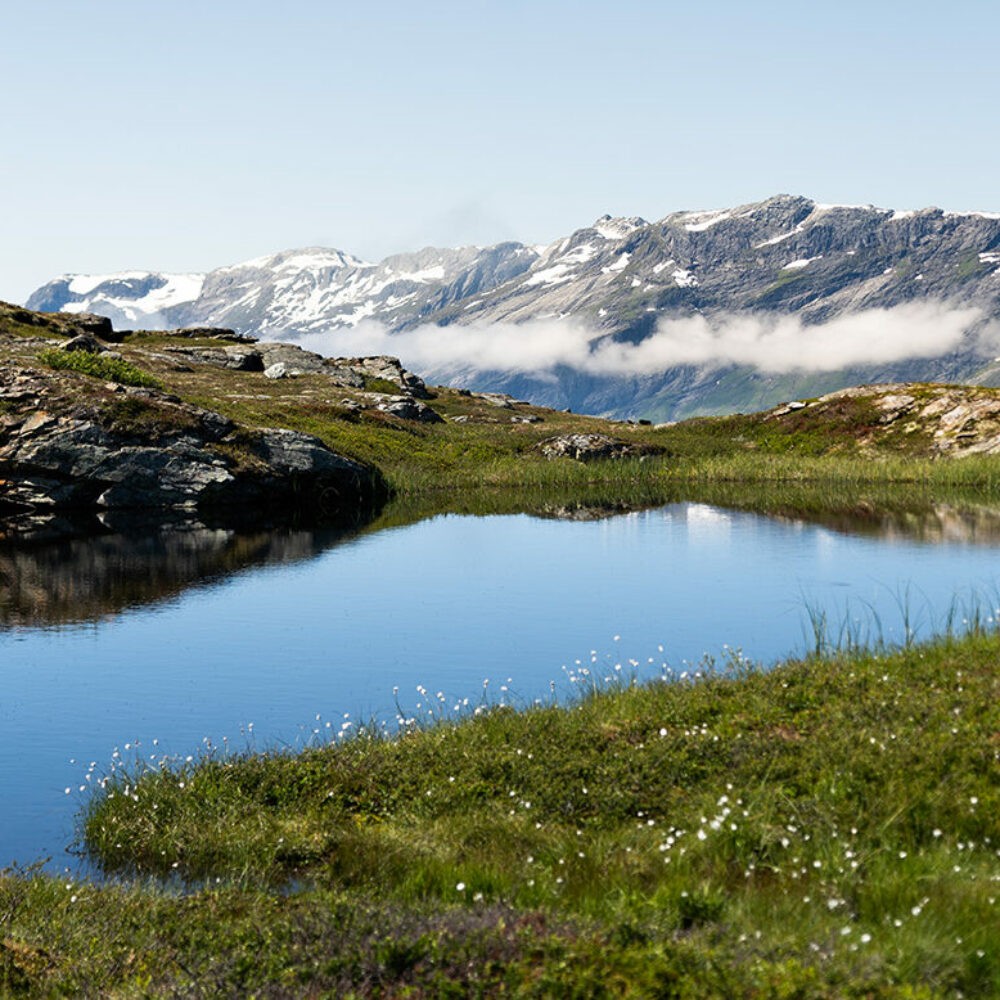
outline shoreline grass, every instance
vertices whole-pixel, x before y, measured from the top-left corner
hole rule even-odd
[[[169,763],[143,774],[114,774],[84,816],[87,844],[112,870],[193,876],[203,886],[180,896],[154,888],[86,885],[63,889],[42,878],[0,880],[0,909],[15,890],[24,895],[5,925],[6,938],[61,960],[99,989],[122,988],[128,977],[108,956],[127,942],[147,972],[146,995],[184,993],[214,977],[220,991],[284,995],[328,989],[347,966],[355,995],[675,996],[680,997],[992,997],[1000,986],[1000,636],[983,620],[970,633],[899,649],[810,656],[762,671],[740,659],[682,682],[630,684],[589,692],[572,704],[492,709],[390,738],[373,728],[327,747]],[[84,926],[68,895],[87,902],[91,922],[113,898],[129,929],[116,932],[80,965]],[[69,974],[51,969],[30,981],[48,989]],[[58,900],[44,928],[33,896]],[[388,930],[375,939],[368,919]],[[177,964],[156,961],[165,949]]]

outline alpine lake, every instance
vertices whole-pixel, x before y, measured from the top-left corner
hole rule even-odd
[[[691,496],[633,511],[539,503],[520,513],[467,513],[390,508],[364,526],[239,528],[186,521],[161,526],[109,525],[101,533],[41,532],[5,536],[0,546],[0,757],[4,786],[0,825],[0,866],[43,862],[49,871],[88,872],[76,826],[81,808],[111,769],[174,758],[285,748],[348,738],[359,724],[382,724],[389,731],[471,713],[481,705],[570,699],[594,685],[693,677],[703,671],[809,653],[828,644],[901,644],[993,617],[1000,593],[1000,503],[974,498],[921,498],[880,505],[861,500],[751,503],[744,498]]]

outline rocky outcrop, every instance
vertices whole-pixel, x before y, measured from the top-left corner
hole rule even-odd
[[[68,352],[74,352],[78,351],[86,353],[106,353],[107,349],[102,346],[95,337],[88,333],[81,333],[71,338],[60,346],[62,350]]]
[[[168,332],[175,337],[191,339],[210,339],[240,344],[252,344],[257,343],[258,338],[247,334],[243,334],[231,329],[223,327],[195,326],[177,328]]]
[[[857,440],[862,445],[883,444],[891,437],[913,444],[908,450],[936,456],[959,457],[976,454],[1000,454],[1000,391],[987,388],[916,383],[887,383],[849,388],[826,394],[814,400],[785,403],[762,415],[763,422],[814,421],[831,425],[848,417],[857,425]],[[845,404],[853,404],[853,410],[845,410]]]
[[[425,423],[442,423],[443,419],[438,413],[418,400],[403,396],[392,396],[387,401],[376,404],[376,409],[403,420],[412,420]]]
[[[360,373],[368,379],[378,379],[392,383],[399,387],[400,391],[415,398],[422,399],[431,398],[423,379],[404,368],[398,358],[387,356],[373,356],[369,357],[339,359],[338,363]]]
[[[371,382],[386,383],[411,400],[425,400],[432,397],[422,379],[404,368],[398,359],[390,356],[379,356],[356,358],[329,358],[291,343],[254,343],[252,338],[241,338],[239,343],[228,347],[169,345],[162,350],[172,357],[194,365],[207,365],[232,370],[260,372],[270,379],[294,378],[305,375],[319,375],[344,388],[363,389]],[[406,407],[410,414],[403,419],[436,420],[437,415],[427,416],[428,407]],[[187,336],[188,331],[165,331],[169,335]]]
[[[164,350],[172,356],[194,364],[203,364],[230,370],[262,372],[264,368],[260,353],[250,347],[239,345],[224,347],[186,347],[168,346]]]
[[[616,459],[637,456],[648,450],[601,434],[569,434],[546,439],[537,445],[538,450],[548,459],[569,458],[584,462],[602,459]]]
[[[220,414],[188,404],[158,390],[118,386],[89,379],[84,387],[77,376],[11,365],[0,369],[0,505],[8,511],[48,511],[68,509],[212,509],[252,505],[262,509],[272,506],[292,507],[323,516],[341,515],[373,506],[386,495],[386,487],[377,471],[329,450],[318,438],[290,430],[241,428]]]
[[[104,316],[87,313],[41,313],[6,303],[0,301],[0,333],[9,322],[21,327],[33,327],[45,332],[57,334],[68,339],[81,335],[88,335],[109,342],[119,341],[122,335],[115,332],[111,321]]]

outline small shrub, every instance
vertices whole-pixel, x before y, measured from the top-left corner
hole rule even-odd
[[[107,357],[101,354],[93,354],[81,351],[66,352],[60,349],[50,348],[39,353],[38,358],[44,364],[56,370],[68,370],[124,385],[153,388],[162,388],[162,384],[155,377],[123,359]]]
[[[702,886],[693,892],[683,892],[678,896],[677,903],[680,927],[685,930],[719,921],[725,908],[725,897],[720,893],[706,886]]]
[[[364,387],[365,391],[390,395],[399,395],[403,392],[400,386],[386,379],[377,377],[366,377]]]

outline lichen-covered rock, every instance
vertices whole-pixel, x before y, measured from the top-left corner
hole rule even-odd
[[[407,397],[401,396],[399,397],[391,397],[388,401],[377,404],[376,409],[401,419],[417,421],[427,423],[443,423],[443,418],[432,409],[420,401]]]
[[[66,352],[80,352],[94,354],[105,352],[108,350],[100,344],[95,337],[88,333],[82,333],[73,337],[61,345],[60,349]]]
[[[639,454],[643,450],[633,445],[602,434],[568,434],[547,439],[539,443],[537,447],[546,458],[552,459],[566,457],[581,461],[588,461],[600,459],[615,459]]]
[[[352,369],[369,378],[387,381],[397,385],[404,394],[419,399],[428,399],[430,395],[423,380],[415,374],[403,368],[399,359],[391,356],[373,356],[369,357],[336,359],[333,363]]]
[[[225,347],[186,347],[168,346],[165,350],[172,356],[179,356],[196,364],[206,364],[229,370],[262,372],[264,368],[262,358],[259,352],[247,345],[233,345]]]
[[[859,443],[864,446],[884,442],[883,433],[895,433],[905,438],[912,436],[929,442],[925,447],[916,449],[932,455],[957,457],[974,454],[1000,454],[1000,394],[996,389],[976,386],[941,385],[914,383],[883,383],[848,388],[829,393],[808,403],[785,404],[768,412],[762,419],[767,422],[782,422],[801,418],[803,411],[816,421],[831,419],[846,401],[870,408],[870,427],[861,424]]]
[[[322,355],[302,349],[296,345],[287,343],[265,342],[256,345],[256,349],[261,355],[265,372],[269,368],[279,364],[284,365],[287,373],[291,375],[297,375],[311,373],[319,373],[323,371],[326,359]]]
[[[365,377],[362,373],[343,364],[340,360],[326,358],[322,374],[328,378],[336,385],[344,388],[363,389],[365,385]]]
[[[471,394],[473,398],[480,400],[492,406],[505,409],[509,409],[513,408],[514,401],[513,397],[505,393],[491,392],[475,392]]]
[[[232,329],[217,327],[191,326],[168,331],[169,335],[183,338],[196,339],[202,339],[206,338],[246,345],[257,343],[258,338],[247,334],[239,333]]]
[[[158,390],[118,387],[88,379],[85,389],[79,376],[7,365],[0,374],[0,508],[11,510],[216,508],[238,506],[288,506],[330,515],[365,508],[383,498],[387,489],[377,471],[333,452],[314,436],[288,430],[244,430],[220,414],[184,403]]]

